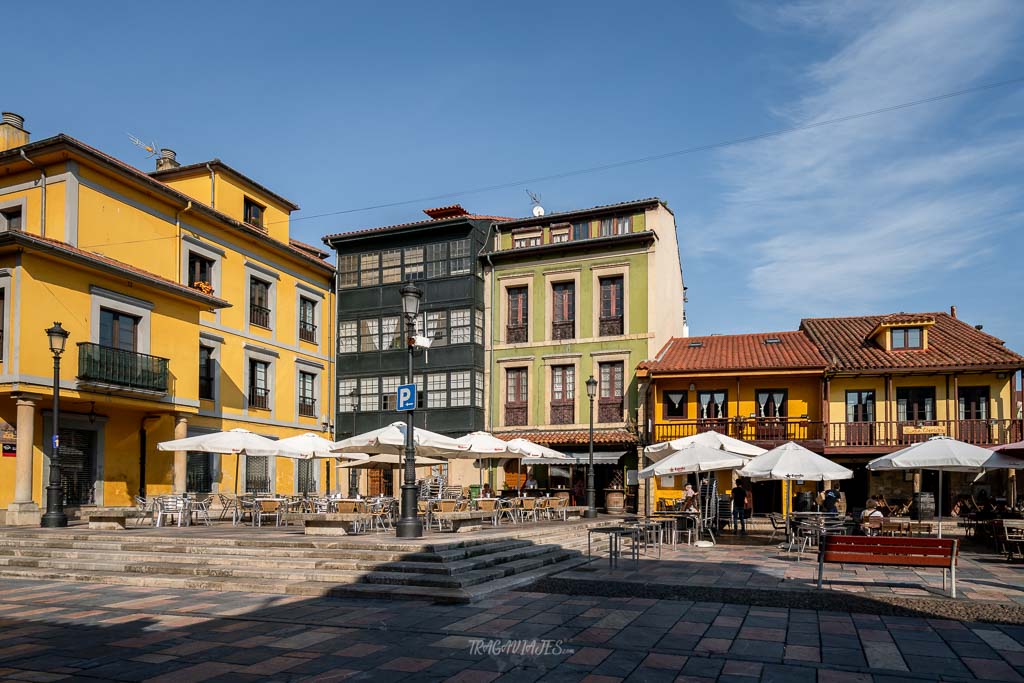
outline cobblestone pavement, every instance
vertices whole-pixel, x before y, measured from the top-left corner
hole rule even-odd
[[[509,681],[825,681],[986,680],[1024,681],[1024,625],[998,625],[909,617],[883,617],[832,611],[790,610],[717,603],[629,598],[598,598],[513,591],[473,605],[448,606],[398,601],[319,599],[265,595],[15,580],[5,581],[0,596],[0,680],[101,680],[189,682],[266,680]]]

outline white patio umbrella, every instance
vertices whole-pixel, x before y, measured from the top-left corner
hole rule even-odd
[[[992,469],[1015,469],[1021,467],[1021,461],[1011,456],[967,443],[945,436],[934,436],[929,439],[871,461],[867,465],[869,470],[933,469],[938,471],[938,495],[937,499],[938,535],[941,539],[942,527],[942,475],[943,471],[960,472],[981,472]]]
[[[739,471],[739,475],[754,480],[801,480],[822,481],[848,479],[853,477],[853,471],[838,464],[791,441],[753,458]]]
[[[657,461],[681,450],[691,444],[698,444],[730,452],[735,454],[753,457],[763,454],[767,450],[753,444],[730,437],[713,430],[686,437],[650,445],[644,449],[644,453],[653,461]]]
[[[568,456],[563,453],[549,447],[531,441],[524,438],[511,439],[509,443],[523,454],[520,465],[525,464],[531,465],[536,464],[551,464],[570,463],[570,465],[576,463],[575,459]],[[572,476],[570,471],[570,484]]]
[[[362,469],[391,468],[399,468],[404,466],[404,455],[388,453],[382,453],[344,463],[339,466],[341,468],[358,468]],[[444,464],[444,460],[421,456],[416,456],[414,462],[417,467]]]
[[[692,442],[665,458],[646,467],[638,473],[639,478],[648,479],[657,476],[681,474],[693,472],[698,473],[715,471],[741,468],[749,462],[750,458],[696,442]],[[703,527],[701,521],[703,504],[698,506],[698,518],[697,522],[698,538]]]
[[[479,483],[482,489],[482,473],[483,469],[482,460],[489,460],[495,457],[514,458],[522,458],[523,454],[518,447],[514,445],[510,446],[510,442],[499,438],[488,432],[482,431],[476,431],[457,438],[456,441],[467,446],[467,450],[461,453],[450,455],[448,459],[472,459],[478,461]]]
[[[385,427],[351,437],[334,443],[331,452],[338,453],[364,453],[372,455],[383,454],[403,455],[405,451],[406,437],[406,422],[395,422]],[[439,457],[452,457],[468,450],[467,446],[451,438],[420,428],[413,428],[413,439],[416,456]]]
[[[239,428],[226,431],[206,434],[157,443],[157,449],[161,451],[186,451],[222,454],[234,454],[247,452],[251,449],[259,449],[267,452],[271,455],[279,454],[279,449],[276,441],[256,434],[248,430]]]

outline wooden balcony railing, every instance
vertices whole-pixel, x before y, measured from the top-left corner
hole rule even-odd
[[[599,336],[609,336],[622,335],[624,329],[623,316],[614,316],[612,317],[601,317],[599,321]]]
[[[79,350],[79,362],[78,379],[83,382],[120,386],[129,389],[166,393],[168,389],[168,359],[90,343],[83,342],[78,344]]]
[[[573,424],[575,421],[575,407],[573,401],[562,401],[558,402],[552,402],[551,407],[551,424]]]
[[[573,320],[566,321],[552,322],[552,340],[572,340],[575,336],[575,321]]]
[[[779,444],[788,441],[819,441],[823,439],[823,423],[819,421],[812,421],[801,418],[718,418],[714,419],[689,419],[654,425],[654,442],[667,441],[713,430],[734,438],[757,443]]]
[[[506,405],[505,410],[505,426],[522,426],[527,424],[528,409],[526,405]]]
[[[268,388],[251,387],[249,391],[249,407],[268,410],[270,409],[270,393]]]
[[[528,326],[524,324],[510,324],[506,326],[506,343],[524,343],[528,341]]]
[[[614,399],[605,398],[598,401],[598,410],[597,421],[603,423],[623,422],[623,414],[623,400],[620,398]]]
[[[981,446],[989,446],[1011,443],[1022,439],[1022,419],[972,419],[968,420],[944,420],[893,422],[842,422],[829,425],[826,447],[905,447],[937,435],[950,436],[966,442]]]

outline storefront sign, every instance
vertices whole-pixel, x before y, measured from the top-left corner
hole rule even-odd
[[[931,435],[946,435],[946,430],[945,426],[939,425],[929,425],[927,426],[904,426],[902,429],[903,434],[920,435],[926,434]]]
[[[2,457],[16,457],[16,444],[12,443],[2,443]]]

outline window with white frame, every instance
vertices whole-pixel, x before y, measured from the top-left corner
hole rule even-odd
[[[459,309],[451,311],[451,344],[469,343],[472,341],[471,336],[471,313],[470,309]]]
[[[379,272],[380,257],[380,253],[369,253],[360,255],[360,286],[371,286],[378,285],[380,280],[380,270]]]
[[[338,288],[350,288],[358,286],[359,274],[359,256],[355,254],[347,254],[338,256]]]
[[[357,380],[353,378],[347,379],[338,379],[338,385],[337,404],[339,412],[353,412],[358,403]]]
[[[365,319],[360,321],[360,352],[370,352],[379,350],[380,339],[379,336],[379,319]]]
[[[470,371],[460,371],[456,372],[452,372],[450,378],[450,406],[457,407],[469,406],[471,403],[471,375]]]
[[[417,247],[407,247],[404,251],[404,276],[405,280],[419,280],[423,279],[424,273],[424,247],[419,246]]]
[[[484,344],[484,312],[478,309],[474,311],[474,341],[479,344]]]
[[[402,273],[402,269],[401,250],[395,249],[383,251],[381,255],[382,269],[382,274],[381,279],[383,283],[395,283],[401,281]]]
[[[427,375],[427,408],[442,408],[447,407],[447,374],[443,373],[436,373]]]
[[[563,229],[559,230],[551,230],[551,243],[564,243],[570,241],[570,234],[568,229]]]
[[[620,216],[615,219],[615,234],[620,235],[629,234],[632,230],[632,216]]]
[[[474,373],[474,399],[473,406],[482,408],[484,405],[484,374],[478,371]]]
[[[426,245],[426,278],[446,277],[448,273],[448,243],[439,243]]]
[[[397,405],[397,393],[398,387],[402,382],[401,376],[390,376],[381,378],[381,410],[386,411],[392,411],[396,409]]]
[[[400,317],[385,317],[381,319],[382,346],[382,350],[391,350],[402,349],[404,345],[401,321]]]
[[[426,393],[425,389],[426,385],[426,379],[424,375],[415,375],[416,393],[416,409],[422,409],[426,407]]]
[[[316,406],[315,389],[317,377],[314,373],[299,371],[299,389],[298,412],[300,416],[307,417],[317,417]]]
[[[358,349],[358,321],[352,320],[339,321],[339,328],[338,333],[339,345],[338,347],[339,353],[355,353]]]
[[[453,275],[471,273],[470,240],[468,239],[455,240],[450,243],[450,261],[451,267],[449,272]]]
[[[425,313],[426,327],[426,336],[433,340],[432,345],[436,347],[445,345],[447,342],[447,311],[429,311]]]
[[[360,394],[359,395],[359,409],[365,411],[371,411],[376,410],[379,404],[379,380],[376,376],[369,378],[361,378],[359,381]]]

